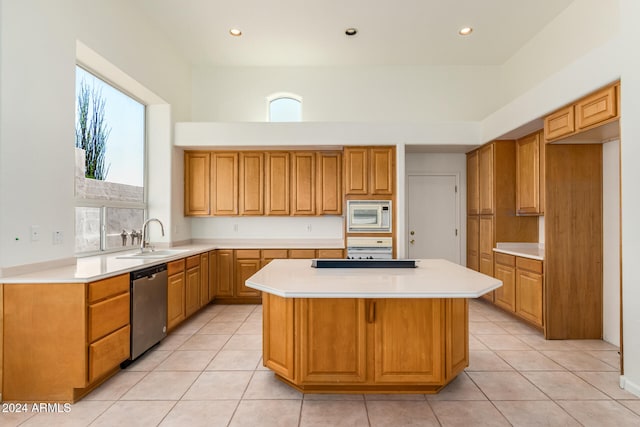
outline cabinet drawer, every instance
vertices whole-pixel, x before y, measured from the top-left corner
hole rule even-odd
[[[576,104],[576,125],[579,130],[601,122],[616,116],[617,109],[616,96],[616,87],[613,86],[598,92],[580,101]]]
[[[194,267],[199,266],[200,262],[200,255],[193,255],[195,256],[188,257],[186,260],[186,268],[189,269]]]
[[[546,142],[572,133],[575,131],[574,114],[574,106],[571,105],[556,112],[546,117],[544,121],[544,134]]]
[[[180,272],[184,271],[185,267],[185,259],[182,259],[174,261],[168,263],[167,266],[167,274],[170,276]]]
[[[129,274],[127,274],[117,276],[94,282],[88,283],[88,297],[89,303],[92,303],[116,295],[129,291],[130,283]]]
[[[286,259],[288,256],[288,251],[285,249],[265,249],[267,250],[262,250],[262,258],[265,259]]]
[[[236,259],[260,259],[260,250],[258,249],[247,249],[243,250],[236,250]]]
[[[517,268],[537,273],[542,274],[543,270],[543,262],[539,260],[532,259],[528,258],[518,257],[516,259],[516,264]]]
[[[122,362],[130,357],[130,328],[128,325],[97,341],[89,346],[89,367],[88,378],[89,384],[118,366]]]
[[[343,250],[341,249],[320,249],[319,248],[317,257],[319,258],[334,259],[340,259],[344,257]]]
[[[496,264],[500,264],[510,266],[515,266],[515,257],[516,256],[497,252],[494,255],[494,259]]]
[[[289,258],[296,259],[316,258],[315,257],[315,250],[313,249],[293,249],[289,250]]]
[[[128,324],[130,319],[130,295],[128,292],[121,295],[89,306],[88,329],[88,342],[92,342]]]

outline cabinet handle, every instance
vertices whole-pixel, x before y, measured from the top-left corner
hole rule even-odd
[[[376,303],[375,301],[371,301],[370,303],[369,301],[369,308],[368,312],[367,321],[369,323],[374,323],[375,321],[375,313]]]

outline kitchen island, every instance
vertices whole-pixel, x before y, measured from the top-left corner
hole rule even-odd
[[[311,393],[436,393],[457,376],[468,364],[468,298],[476,298],[501,286],[501,281],[444,260],[429,259],[416,261],[417,268],[347,268],[319,269],[311,267],[311,260],[274,260],[247,280],[245,285],[263,292],[263,362],[279,379],[302,392]]]

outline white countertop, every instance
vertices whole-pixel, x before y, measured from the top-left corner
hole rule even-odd
[[[168,262],[216,249],[266,249],[275,248],[298,249],[307,249],[344,248],[344,241],[333,239],[230,239],[198,240],[194,239],[193,243],[169,248],[157,247],[158,252],[164,249],[182,250],[182,252],[162,258],[150,258],[146,259],[134,258],[123,259],[122,256],[139,252],[139,248],[128,251],[85,257],[74,258],[51,262],[56,265],[27,272],[8,275],[0,278],[0,283],[8,284],[27,283],[84,283],[131,272],[138,269]]]
[[[501,281],[442,259],[425,259],[417,260],[417,268],[398,269],[392,268],[312,268],[310,259],[289,259],[273,261],[244,282],[248,287],[283,297],[302,298],[476,298],[501,286]]]
[[[493,250],[495,252],[503,253],[522,257],[540,260],[544,261],[544,246],[537,243],[508,243],[510,242],[501,243],[499,242]]]

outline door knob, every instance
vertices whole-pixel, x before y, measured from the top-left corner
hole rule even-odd
[[[415,233],[415,231],[410,231],[410,235],[412,235],[412,237]]]
[[[416,243],[415,242],[415,239],[411,239],[410,242],[412,244]]]

